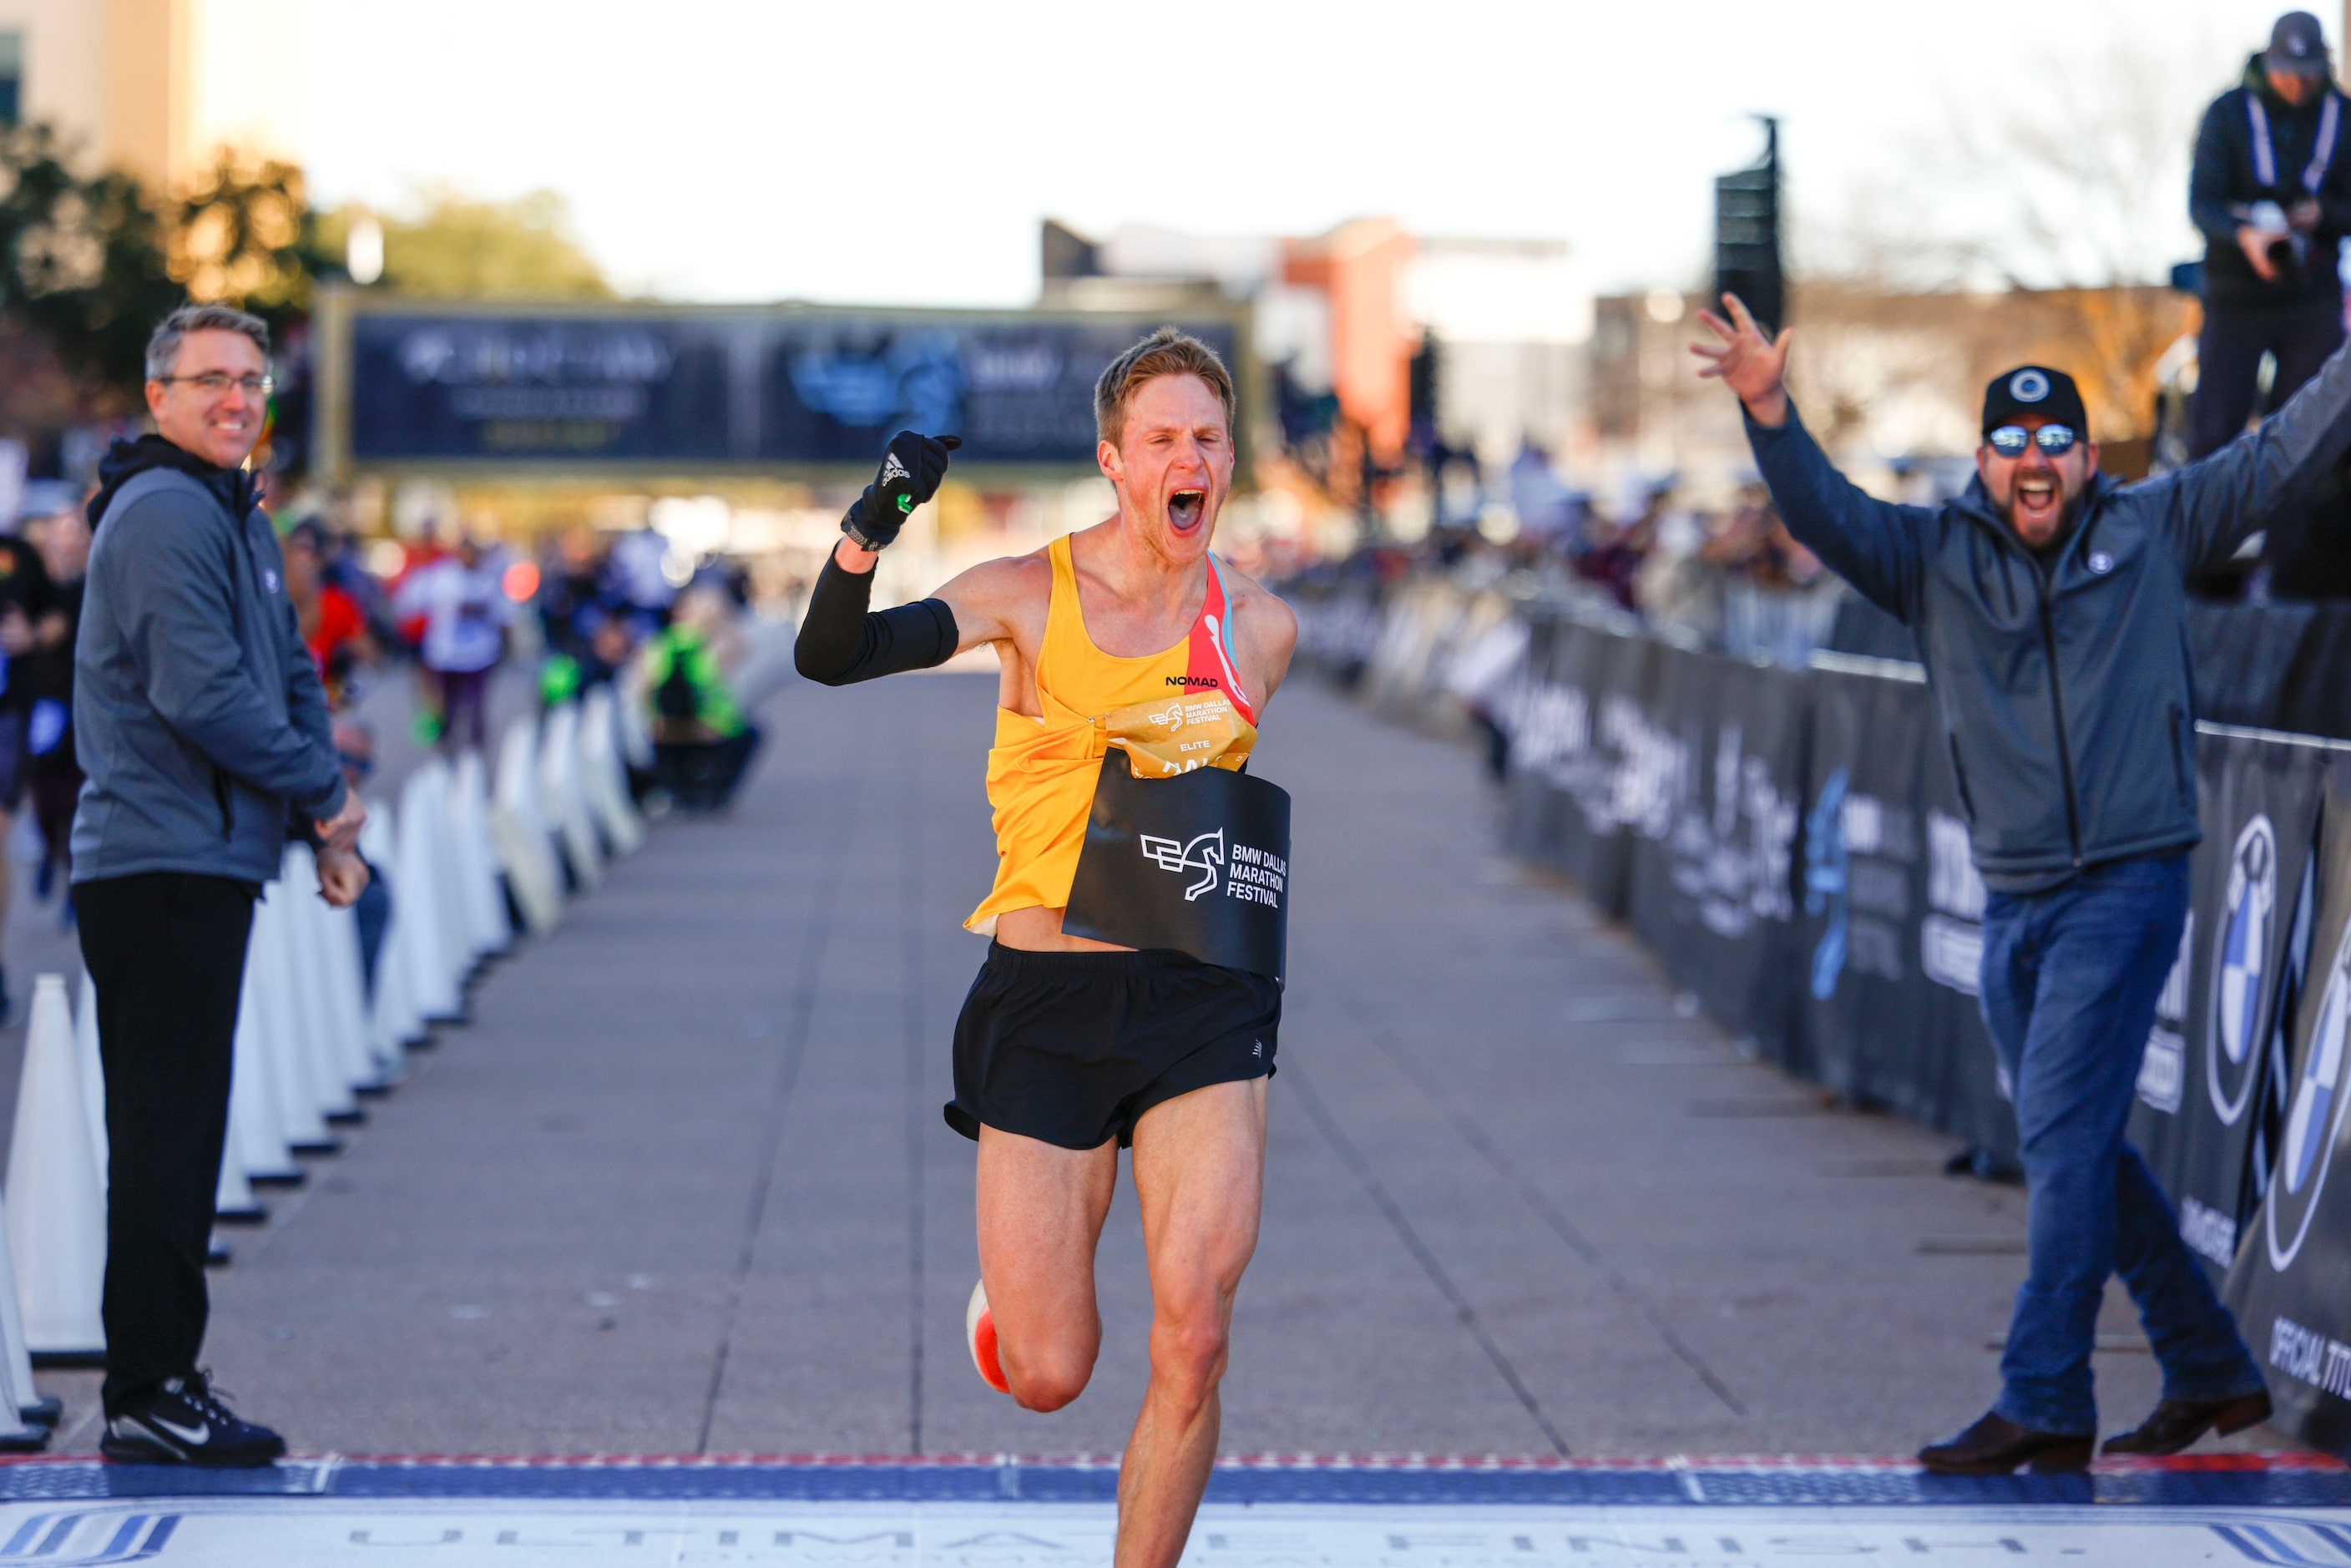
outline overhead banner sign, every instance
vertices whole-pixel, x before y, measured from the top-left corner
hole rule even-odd
[[[349,460],[360,464],[496,463],[669,466],[868,465],[900,428],[963,437],[957,464],[1094,466],[1093,383],[1111,361],[1159,323],[1155,319],[1030,314],[937,315],[803,308],[762,312],[643,309],[515,312],[350,308],[347,301],[329,320],[343,337],[326,362],[341,370],[326,389]],[[1231,320],[1196,319],[1175,323],[1213,346],[1238,372],[1238,336]]]

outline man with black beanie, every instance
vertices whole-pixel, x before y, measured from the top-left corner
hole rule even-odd
[[[1987,895],[1979,1002],[2015,1106],[2029,1192],[2029,1262],[2001,1360],[2002,1389],[1991,1410],[1959,1435],[1920,1450],[1929,1469],[1967,1473],[2085,1469],[2097,1437],[2090,1358],[2106,1278],[2119,1271],[2140,1312],[2166,1381],[2155,1412],[2105,1451],[2163,1455],[2266,1419],[2272,1406],[2258,1367],[2179,1235],[2173,1210],[2125,1133],[2138,1067],[2187,916],[2189,850],[2200,839],[2184,579],[2229,555],[2351,441],[2351,352],[2337,351],[2277,415],[2200,461],[2136,486],[2102,475],[2080,392],[2064,371],[2032,364],[2001,373],[1986,390],[1977,477],[1961,496],[1935,507],[1876,500],[1839,475],[1800,421],[1784,383],[1790,333],[1766,338],[1739,299],[1724,296],[1730,319],[1700,312],[1719,342],[1692,347],[1742,402],[1751,450],[1788,528],[1866,598],[1914,629]]]
[[[2190,218],[2206,237],[2204,318],[2199,341],[2199,378],[2189,417],[2189,456],[2202,457],[2242,432],[2254,409],[2260,364],[2265,353],[2275,357],[2269,408],[2282,406],[2344,340],[2344,299],[2338,267],[2339,241],[2351,230],[2351,129],[2344,123],[2347,102],[2328,78],[2328,53],[2320,22],[2305,11],[2279,17],[2268,48],[2250,58],[2241,83],[2209,106],[2195,143],[2189,200]]]

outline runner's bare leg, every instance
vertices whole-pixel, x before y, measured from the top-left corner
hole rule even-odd
[[[1117,1568],[1169,1568],[1181,1555],[1215,1458],[1220,1425],[1218,1385],[1227,1366],[1232,1302],[1257,1241],[1263,1186],[1268,1078],[1208,1085],[1153,1108],[1137,1122],[1132,1154],[1153,1294],[1149,1384],[1120,1470]]]
[[[979,1137],[977,1189],[977,1234],[982,1276],[998,1334],[999,1357],[1016,1402],[1031,1410],[1055,1411],[1076,1398],[1088,1383],[1100,1344],[1101,1326],[1094,1289],[1094,1255],[1117,1179],[1118,1148],[1114,1139],[1093,1150],[1078,1151],[982,1125]]]

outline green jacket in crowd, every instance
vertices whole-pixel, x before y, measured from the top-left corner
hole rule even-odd
[[[701,634],[674,624],[662,631],[646,646],[646,683],[654,725],[697,722],[716,738],[726,739],[740,734],[746,726],[744,716],[712,651]]]

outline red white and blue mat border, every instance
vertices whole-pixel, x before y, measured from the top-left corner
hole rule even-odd
[[[1257,1455],[1219,1459],[1206,1500],[1225,1504],[1498,1505],[1642,1508],[2092,1505],[2351,1509],[2351,1467],[2324,1454],[2280,1453],[2100,1460],[2088,1474],[1957,1477],[1928,1474],[1906,1458],[1823,1455],[1569,1458],[1395,1455]],[[220,1471],[117,1464],[71,1455],[0,1458],[0,1504],[108,1499],[237,1497],[710,1501],[1098,1503],[1114,1500],[1117,1457],[754,1455],[750,1456],[327,1456],[292,1458],[263,1470]]]

